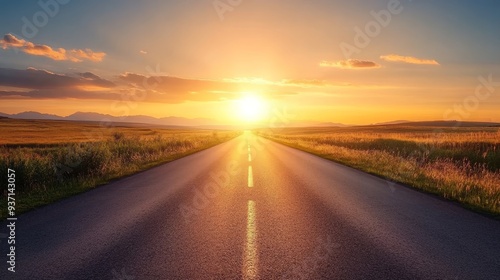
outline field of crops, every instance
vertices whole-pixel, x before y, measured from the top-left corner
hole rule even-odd
[[[500,215],[500,131],[498,127],[463,127],[459,128],[445,127],[433,127],[388,125],[384,126],[351,127],[341,128],[290,128],[272,132],[263,130],[257,132],[266,138],[307,151],[349,166],[438,195],[451,200],[457,201],[468,207],[478,211],[496,215]]]
[[[97,123],[86,123],[51,121],[0,120],[0,178],[1,182],[7,182],[7,168],[13,169],[16,173],[16,203],[19,212],[55,201],[61,198],[84,191],[114,179],[140,171],[156,165],[170,161],[226,141],[237,136],[239,132],[200,130],[170,129],[141,126],[102,126]],[[5,197],[7,190],[3,189],[1,195]],[[1,214],[3,219],[6,213],[3,208]]]

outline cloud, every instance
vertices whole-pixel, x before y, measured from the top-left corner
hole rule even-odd
[[[275,82],[269,81],[263,84],[261,79],[209,80],[176,77],[163,75],[151,76],[127,72],[118,76],[112,81],[104,79],[90,72],[84,72],[69,74],[59,74],[43,70],[32,68],[21,70],[6,68],[0,68],[0,90],[3,86],[5,91],[0,91],[0,99],[80,99],[109,100],[123,102],[134,100],[142,102],[165,103],[181,103],[189,101],[202,102],[208,102],[228,100],[234,100],[240,98],[242,92],[253,91],[265,94],[270,98],[277,98],[287,95],[297,94],[299,87],[305,90],[310,87],[322,85],[323,81],[309,80],[284,80]]]
[[[323,80],[316,80],[298,79],[286,79],[281,82],[285,85],[295,86],[302,87],[320,87],[329,86],[330,84]]]
[[[347,59],[349,60],[333,61],[322,61],[320,64],[321,67],[330,67],[342,69],[367,69],[380,68],[380,65],[372,61],[359,60],[353,59]]]
[[[0,68],[0,86],[4,86],[27,89],[34,89],[38,90],[45,89],[63,89],[88,87],[97,88],[112,88],[116,86],[113,82],[103,79],[96,75],[90,72],[80,73],[76,77],[66,75],[53,73],[46,70],[42,70],[33,68],[22,70],[6,68]]]
[[[392,54],[388,55],[384,55],[379,57],[385,61],[392,62],[399,62],[411,64],[426,65],[440,65],[436,60],[432,59],[423,59],[410,56],[404,56]]]
[[[88,82],[88,85],[90,85],[105,88],[112,88],[116,86],[113,82],[103,79],[100,77],[90,72],[86,72],[84,73],[78,73],[79,76],[84,79],[84,81]]]
[[[291,80],[273,81],[257,78],[237,78],[217,80],[190,79],[171,76],[147,76],[139,74],[127,72],[119,76],[119,79],[128,83],[137,88],[152,86],[155,90],[167,93],[189,94],[196,93],[230,93],[230,96],[236,94],[247,91],[265,92],[271,96],[277,95],[294,94],[282,88],[299,87],[304,88],[314,86],[319,86],[319,81],[309,80]],[[226,95],[224,98],[228,98]]]
[[[141,50],[140,49],[139,53],[144,55],[147,54],[147,51]]]
[[[0,68],[0,87],[19,88],[19,91],[0,91],[0,99],[65,99],[69,98],[77,99],[112,100],[121,101],[140,100],[144,102],[177,103],[188,101],[214,101],[234,99],[239,98],[240,84],[207,80],[187,79],[165,76],[148,76],[132,73],[126,73],[119,76],[116,83],[102,78],[90,72],[76,73],[74,75],[58,74],[45,70],[30,68],[23,70],[4,68]]]
[[[239,84],[221,81],[194,79],[190,79],[171,76],[147,76],[139,74],[127,72],[117,77],[121,80],[130,83],[137,88],[152,88],[155,90],[170,93],[186,94],[192,92],[235,92],[240,90]]]
[[[86,100],[90,99],[97,100],[119,100],[121,95],[117,93],[98,91],[89,91],[77,89],[69,89],[71,90],[63,89],[42,89],[38,90],[34,90],[19,92],[21,91],[0,91],[0,99],[66,99],[79,99]]]
[[[38,56],[43,56],[58,61],[63,61],[65,60],[75,62],[80,62],[87,60],[95,62],[99,62],[103,60],[106,54],[102,52],[95,52],[90,49],[75,49],[67,50],[63,48],[53,48],[47,45],[35,44],[26,40],[17,38],[17,37],[11,34],[5,34],[0,41],[0,47],[5,50],[11,48],[20,50],[28,54]]]
[[[296,87],[305,88],[316,87],[320,87],[335,86],[331,84],[324,80],[308,79],[283,79],[279,81],[275,81],[258,78],[250,78],[240,77],[238,78],[231,78],[223,79],[223,81],[227,82],[245,84],[254,85],[252,86],[259,85],[273,86],[288,87]]]
[[[118,76],[121,81],[126,82],[131,86],[137,89],[143,89],[155,91],[169,96],[175,99],[197,101],[214,101],[224,99],[229,99],[234,98],[235,94],[241,92],[245,87],[241,84],[222,81],[196,79],[192,79],[169,76],[147,76],[128,72]]]
[[[3,49],[5,49],[9,46],[14,47],[22,47],[24,46],[26,42],[25,40],[21,40],[15,37],[15,36],[11,34],[8,34],[4,35],[3,39],[0,39],[0,45],[1,45]]]
[[[74,49],[69,51],[70,55],[69,56],[69,60],[76,62],[80,62],[84,60],[87,60],[95,62],[99,62],[103,60],[106,54],[103,52],[95,52],[88,48],[83,50],[81,49]]]

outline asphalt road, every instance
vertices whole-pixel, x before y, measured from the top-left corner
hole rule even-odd
[[[471,212],[456,205],[338,164],[250,135],[246,134],[226,143],[56,203],[19,216],[16,227],[16,273],[7,272],[6,241],[1,239],[2,259],[0,279],[266,279],[500,279],[500,222]],[[6,233],[5,221],[0,231]]]

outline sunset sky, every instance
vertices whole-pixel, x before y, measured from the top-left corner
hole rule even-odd
[[[66,115],[79,111],[104,113],[117,116],[126,115],[174,116],[192,118],[209,118],[228,123],[268,119],[278,112],[285,112],[295,120],[303,120],[363,124],[396,120],[421,120],[458,119],[466,121],[500,121],[500,1],[492,0],[420,1],[400,0],[346,1],[324,0],[242,0],[239,5],[230,6],[237,1],[219,0],[145,1],[45,0],[47,7],[40,6],[38,1],[2,0],[0,13],[0,112],[12,114],[27,111]]]

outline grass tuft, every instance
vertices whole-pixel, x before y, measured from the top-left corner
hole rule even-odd
[[[0,134],[6,135],[0,145],[0,180],[2,188],[2,200],[6,201],[7,168],[14,169],[16,174],[16,214],[56,201],[62,198],[88,190],[117,178],[132,174],[163,163],[168,162],[227,141],[237,136],[240,132],[202,130],[150,129],[131,127],[114,127],[104,128],[96,124],[81,124],[70,122],[4,120],[0,122]],[[7,217],[6,206],[0,209],[1,220]],[[43,125],[44,129],[33,128],[34,124]],[[89,138],[81,135],[94,135]]]
[[[498,128],[438,128],[391,126],[381,126],[379,127],[320,128],[296,128],[282,129],[276,133],[265,130],[256,131],[258,134],[274,141],[315,154],[328,159],[395,181],[414,187],[423,191],[435,194],[450,200],[456,201],[471,209],[500,218],[500,133]]]

